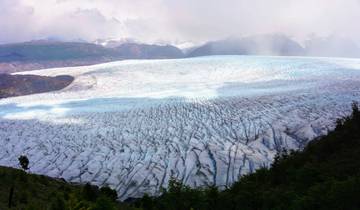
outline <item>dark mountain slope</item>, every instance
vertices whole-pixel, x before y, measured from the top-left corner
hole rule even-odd
[[[184,57],[182,51],[175,47],[170,45],[163,46],[159,45],[151,45],[132,43],[126,43],[114,48],[108,48],[98,45],[90,43],[64,42],[40,41],[34,41],[34,42],[0,45],[0,73],[10,73],[14,72],[47,68],[88,65],[126,59],[152,59],[179,58]]]
[[[64,75],[62,76],[51,77],[32,75],[18,75],[0,74],[0,99],[8,97],[25,95],[45,92],[59,90],[64,88],[68,86],[74,79],[73,77]]]
[[[17,62],[15,61],[24,62],[50,61],[57,60],[62,60],[91,59],[100,58],[102,57],[115,58],[118,56],[115,51],[98,45],[87,43],[63,42],[38,41],[34,42],[0,45],[0,62]]]
[[[114,48],[119,54],[122,58],[131,59],[152,59],[173,58],[180,58],[184,57],[184,56],[183,52],[179,49],[173,46],[169,45],[162,46],[158,45],[139,44],[135,43],[127,43],[123,44],[118,47]]]
[[[119,55],[112,49],[105,48],[99,45],[87,43],[63,42],[39,41],[32,42],[21,43],[0,45],[0,73],[7,73],[30,70],[47,68],[71,66],[88,65],[121,59]]]

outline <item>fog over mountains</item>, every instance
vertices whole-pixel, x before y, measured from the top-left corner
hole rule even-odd
[[[305,49],[303,48],[296,42],[283,35],[261,35],[257,36],[254,36],[236,39],[233,38],[219,41],[210,42],[191,51],[188,55],[190,57],[208,55],[289,55],[287,56],[296,55],[305,55]]]
[[[325,38],[315,38],[308,40],[305,44],[307,56],[317,56],[338,57],[354,57],[359,58],[360,56],[360,49],[358,45],[353,41],[351,40],[333,36]]]
[[[272,34],[268,35],[262,35],[250,36],[239,38],[231,38],[208,42],[202,45],[194,47],[190,49],[180,49],[175,46],[170,45],[150,44],[139,43],[129,40],[102,42],[86,43],[88,42],[66,42],[47,40],[10,44],[0,45],[0,73],[8,73],[20,71],[56,67],[88,65],[126,59],[167,59],[191,57],[215,55],[263,55],[286,56],[345,57],[360,58],[360,47],[354,42],[348,39],[332,36],[324,38],[314,37],[301,44],[287,36],[279,34]]]

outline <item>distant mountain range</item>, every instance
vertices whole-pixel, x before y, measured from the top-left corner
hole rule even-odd
[[[185,56],[184,54],[181,50],[174,46],[168,45],[163,46],[159,45],[138,44],[136,43],[125,43],[115,48],[111,48],[114,50],[119,54],[121,58],[126,59],[156,59],[177,58],[181,58]]]
[[[0,73],[5,73],[46,68],[87,65],[126,59],[166,59],[190,57],[214,55],[266,55],[289,56],[317,56],[340,57],[360,57],[360,48],[352,41],[336,37],[320,38],[313,38],[307,41],[304,47],[285,35],[259,35],[240,38],[232,38],[210,42],[192,49],[185,52],[174,46],[170,45],[154,45],[137,43],[130,40],[113,41],[107,42],[99,40],[94,43],[76,42],[44,41],[36,41],[21,43],[0,45]]]
[[[247,37],[239,39],[229,39],[206,43],[205,45],[196,48],[189,52],[188,57],[200,56],[209,55],[269,55],[304,55],[306,50],[296,42],[283,35],[263,35],[257,36]]]
[[[305,42],[305,46],[301,46],[300,44],[286,36],[282,35],[259,35],[257,36],[251,36],[243,38],[221,40],[219,41],[209,42],[201,46],[194,49],[187,54],[187,57],[214,55],[265,55],[288,56],[307,56],[330,57],[341,57],[360,58],[360,47],[354,42],[350,40],[333,36],[325,38],[321,38],[315,37],[310,39]]]
[[[90,43],[39,41],[31,42],[1,45],[0,46],[0,73],[8,73],[20,71],[46,68],[87,65],[126,59],[153,59],[176,58],[185,57],[181,50],[173,46],[168,45],[164,46],[133,43],[124,43],[119,46],[111,48],[105,47],[101,45]]]

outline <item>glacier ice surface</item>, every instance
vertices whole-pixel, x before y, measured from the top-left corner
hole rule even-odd
[[[220,187],[229,186],[242,175],[253,171],[260,167],[269,166],[276,152],[282,148],[293,149],[302,149],[309,140],[326,133],[334,127],[335,119],[350,113],[350,105],[352,101],[360,101],[360,60],[351,59],[286,57],[246,56],[212,56],[187,59],[167,60],[134,60],[115,62],[91,66],[50,69],[19,73],[52,76],[67,74],[75,77],[75,81],[65,89],[53,92],[4,99],[0,100],[0,165],[18,167],[17,158],[22,154],[28,155],[30,162],[31,172],[64,178],[72,182],[89,182],[99,185],[108,185],[117,190],[120,199],[142,196],[145,192],[157,196],[172,176],[191,186],[203,186],[215,184]]]

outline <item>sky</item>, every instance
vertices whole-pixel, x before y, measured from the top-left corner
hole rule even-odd
[[[0,43],[20,42],[24,41],[48,38],[52,38],[64,40],[78,40],[93,41],[97,39],[122,39],[129,38],[148,43],[166,43],[180,45],[203,43],[207,41],[232,37],[238,37],[259,34],[279,33],[287,35],[300,42],[305,40],[310,36],[325,36],[336,35],[348,38],[360,43],[360,0],[0,0]]]

